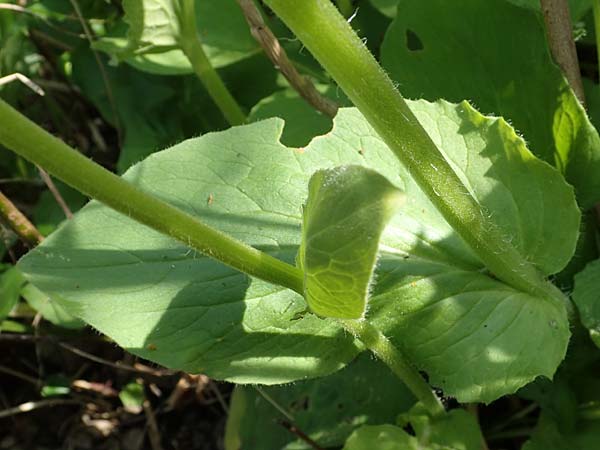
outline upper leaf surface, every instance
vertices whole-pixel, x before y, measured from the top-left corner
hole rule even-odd
[[[358,166],[341,166],[337,168],[317,171],[310,179],[308,199],[304,211],[302,240],[299,256],[299,264],[304,272],[304,295],[310,310],[320,316],[350,319],[363,318],[377,257],[380,238],[388,221],[404,201],[402,193],[384,177],[374,171]]]
[[[397,426],[387,424],[385,425],[366,425],[353,432],[346,442],[343,450],[370,450],[374,448],[381,450],[438,450],[440,447],[422,447],[416,438]]]
[[[575,287],[571,297],[577,306],[580,316],[582,324],[589,330],[590,336],[596,345],[600,348],[600,260],[596,260],[588,264],[583,271],[575,276]]]
[[[414,403],[414,399],[406,387],[399,383],[397,378],[380,360],[374,360],[369,354],[362,354],[344,369],[328,377],[305,381],[283,386],[263,387],[264,392],[294,417],[296,425],[323,448],[340,447],[352,431],[361,425],[394,422],[398,414],[408,410]],[[303,448],[301,442],[276,421],[282,415],[261,394],[251,387],[237,386],[231,404],[231,409],[238,411],[238,417],[228,416],[227,434],[228,438],[237,440],[237,446],[225,447],[229,450],[242,448],[255,449],[284,449],[289,450]]]
[[[160,52],[172,49],[178,47],[179,32],[179,22],[173,0],[123,0],[123,7],[125,14],[125,19],[129,26],[128,36],[130,49],[137,51],[141,50],[145,52]]]
[[[456,102],[466,99],[472,100],[480,111],[503,116],[515,126],[529,143],[533,153],[556,166],[576,188],[579,203],[586,208],[600,199],[600,138],[549,53],[541,18],[536,12],[510,4],[503,0],[463,0],[459,8],[444,0],[423,1],[415,0],[401,0],[398,5],[401,11],[386,34],[382,50],[382,63],[399,86],[400,91],[409,98],[445,99]]]
[[[179,47],[179,27],[173,0],[125,0],[123,4],[126,15],[125,19],[129,27],[127,32],[124,24],[111,31],[111,36],[102,38],[94,44],[95,48],[119,57],[141,70],[158,74],[170,75],[190,73],[194,72],[190,63]],[[196,19],[198,30],[203,47],[212,65],[217,68],[226,66],[259,52],[258,45],[251,35],[247,24],[240,9],[235,0],[221,0],[217,2],[210,0],[198,0],[196,4]]]
[[[376,170],[406,194],[406,204],[386,229],[382,241],[382,263],[368,316],[427,373],[434,384],[462,400],[490,400],[511,391],[541,374],[551,376],[564,355],[569,335],[565,306],[520,293],[485,275],[482,264],[446,223],[360,113],[353,109],[340,109],[331,133],[316,139],[304,150],[286,148],[278,142],[283,123],[275,119],[205,135],[153,155],[126,172],[125,179],[193,214],[226,233],[291,262],[301,242],[301,205],[307,200],[309,177],[316,171],[354,163]],[[70,313],[80,317],[138,355],[172,367],[239,382],[278,383],[329,373],[345,365],[359,350],[351,338],[333,322],[310,315],[292,321],[307,305],[299,295],[240,274],[93,201],[20,262],[21,269],[41,290],[59,298]],[[569,259],[577,236],[579,214],[572,191],[557,171],[532,156],[504,120],[483,117],[466,104],[410,102],[412,109],[476,198],[498,222],[508,238],[528,259],[549,273],[558,263]],[[468,349],[468,363],[457,366],[464,358],[463,349]]]

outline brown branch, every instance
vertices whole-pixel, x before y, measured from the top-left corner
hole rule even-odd
[[[309,79],[298,72],[289,59],[285,51],[275,36],[265,23],[260,12],[252,0],[237,0],[249,25],[251,33],[263,49],[269,58],[281,72],[285,77],[293,88],[313,107],[324,114],[330,117],[334,117],[338,109],[338,105],[333,101],[320,94],[314,85]]]
[[[289,422],[285,420],[278,420],[277,423],[286,429],[308,445],[315,450],[325,450],[321,447],[313,440],[301,430],[294,424]]]
[[[143,403],[143,408],[146,418],[148,435],[152,450],[162,450],[163,448],[161,444],[161,438],[158,426],[154,412],[149,401],[145,400]]]
[[[12,202],[0,191],[0,215],[19,237],[31,248],[42,242],[44,238],[38,230]]]
[[[41,177],[50,191],[54,198],[57,203],[63,211],[67,219],[72,219],[73,215],[69,207],[51,178],[48,173],[41,168],[42,167],[37,166],[39,172]]]
[[[65,399],[50,399],[46,400],[27,402],[12,408],[5,409],[0,411],[0,419],[8,417],[15,415],[24,413],[42,408],[49,407],[64,405],[84,405],[81,401],[77,400]]]
[[[40,380],[16,370],[6,366],[0,365],[0,373],[4,373],[10,375],[28,382],[39,388],[41,384]]]
[[[561,68],[575,94],[581,103],[585,108],[585,99],[576,49],[573,35],[568,0],[541,0],[541,4],[547,33],[548,41],[552,55],[555,61]]]

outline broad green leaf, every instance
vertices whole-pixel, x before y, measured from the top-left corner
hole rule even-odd
[[[355,165],[317,171],[310,179],[308,198],[303,213],[302,241],[297,261],[304,274],[304,296],[311,311],[319,316],[349,319],[356,319],[364,317],[377,258],[380,238],[388,222],[404,202],[404,195],[384,177],[372,170]]]
[[[444,99],[452,101],[470,100],[483,112],[504,116],[522,134],[534,154],[556,166],[576,189],[580,205],[586,209],[600,199],[600,138],[549,53],[541,16],[533,11],[515,6],[503,0],[463,0],[458,7],[444,0],[403,0],[398,4],[401,11],[388,31],[382,49],[382,63],[403,94],[409,98]]]
[[[397,12],[397,7],[399,0],[370,0],[374,7],[380,11],[384,15],[391,18],[395,17]]]
[[[386,229],[382,241],[379,266],[367,316],[445,393],[462,401],[489,401],[515,390],[540,375],[551,377],[565,353],[570,330],[564,305],[518,292],[495,279],[447,224],[391,152],[356,109],[340,109],[331,132],[315,139],[304,149],[289,149],[278,142],[283,126],[282,120],[272,119],[189,140],[151,156],[128,171],[123,178],[201,218],[218,229],[291,263],[301,241],[301,205],[307,200],[309,177],[318,170],[356,163],[377,171],[406,194],[406,204]],[[361,350],[335,322],[309,315],[296,319],[307,305],[301,296],[233,271],[93,201],[70,221],[20,261],[20,267],[30,280],[50,295],[56,294],[66,308],[132,352],[167,366],[243,383],[273,384],[328,374],[344,366]],[[464,182],[469,192],[497,221],[511,243],[547,274],[560,270],[572,255],[578,233],[579,213],[572,190],[554,168],[530,155],[522,139],[501,119],[483,117],[466,103],[457,105],[419,101],[409,105]]]
[[[572,20],[575,22],[582,19],[584,15],[592,9],[592,0],[568,0],[569,7]],[[531,9],[538,12],[541,12],[541,4],[539,0],[504,0],[519,6]]]
[[[373,449],[404,450],[482,450],[483,438],[476,419],[472,415],[461,409],[454,409],[438,419],[433,419],[427,416],[425,411],[421,404],[417,404],[407,414],[402,414],[399,418],[402,425],[410,424],[416,435],[412,436],[401,428],[393,425],[364,426],[355,431],[347,440],[344,450],[369,450]]]
[[[562,433],[559,429],[560,424],[556,423],[546,416],[542,415],[539,423],[531,439],[524,444],[521,450],[596,450],[600,445],[600,429],[596,421],[581,421],[572,433]]]
[[[125,13],[125,19],[129,27],[119,24],[106,36],[94,44],[95,48],[122,59],[140,70],[156,74],[167,75],[189,74],[193,72],[190,62],[180,49],[179,36],[179,27],[173,0],[126,0],[123,2]],[[213,67],[218,68],[227,66],[260,52],[259,46],[251,35],[247,24],[236,0],[197,0],[196,5],[196,19],[198,30],[203,47]]]
[[[125,15],[125,20],[129,26],[128,34],[129,46],[133,52],[147,52],[151,53],[169,50],[179,47],[180,31],[176,0],[123,0],[123,8]]]
[[[569,0],[569,4],[571,16],[574,22],[582,19],[585,14],[592,8],[592,0]],[[373,5],[382,13],[387,16],[392,18],[396,17],[397,10],[397,6],[400,0],[370,0]],[[539,0],[503,0],[518,6],[536,11],[541,11],[540,2]]]
[[[225,450],[235,450],[242,448],[299,450],[309,448],[276,421],[287,418],[269,402],[273,401],[294,419],[294,424],[322,447],[329,448],[341,446],[351,432],[362,425],[394,422],[397,415],[408,410],[414,403],[413,397],[384,364],[375,360],[368,354],[363,354],[344,369],[328,377],[278,387],[263,387],[262,394],[252,387],[236,386],[230,409],[237,413],[229,416],[226,433],[231,443]]]
[[[8,269],[0,273],[0,321],[7,317],[19,300],[21,287],[25,283],[25,279],[19,270],[13,266],[9,266]]]
[[[600,260],[596,260],[588,264],[584,270],[575,276],[575,287],[572,294],[572,298],[578,309],[580,318],[582,323],[588,330],[591,338],[598,347],[600,347]]]
[[[459,450],[478,450],[482,449],[483,437],[476,418],[463,409],[453,409],[446,414],[438,418],[433,418],[429,417],[425,408],[419,403],[414,406],[410,411],[400,416],[399,421],[403,424],[410,424],[415,432],[420,448],[429,448],[437,446]]]
[[[43,318],[56,325],[66,328],[76,329],[81,328],[85,325],[82,321],[69,313],[60,303],[57,297],[50,296],[41,291],[32,284],[28,284],[22,288],[20,294],[29,304],[33,308],[41,314]]]
[[[366,425],[355,431],[349,438],[343,448],[343,450],[370,450],[374,449],[383,450],[433,450],[439,447],[425,447],[421,446],[416,438],[410,435],[401,428],[393,425]]]
[[[280,117],[287,122],[282,134],[281,141],[284,145],[298,147],[305,147],[316,136],[326,133],[331,130],[333,120],[317,111],[303,99],[299,95],[297,92],[291,89],[286,89],[275,93],[263,99],[253,107],[247,121],[252,122],[273,117]],[[323,91],[327,88],[321,85],[319,89]]]

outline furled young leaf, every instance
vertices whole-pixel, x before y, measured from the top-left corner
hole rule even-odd
[[[398,414],[407,411],[414,403],[413,397],[384,364],[363,353],[344,369],[328,377],[283,386],[265,387],[263,393],[294,417],[294,424],[322,447],[329,448],[341,446],[351,432],[362,425],[394,422]],[[276,421],[287,418],[255,389],[250,387],[237,386],[230,407],[237,415],[228,417],[226,439],[236,443],[226,446],[226,450],[236,450],[240,448],[278,450],[276,449],[295,450],[309,448]]]
[[[421,446],[416,438],[410,435],[401,428],[393,425],[365,425],[352,433],[342,450],[370,450],[374,449],[383,450],[436,450],[440,447],[425,447]]]
[[[218,229],[287,261],[292,261],[301,241],[301,207],[308,195],[308,182],[314,171],[357,163],[378,172],[406,193],[406,203],[387,228],[382,239],[380,264],[367,316],[438,386],[462,401],[489,401],[515,390],[540,375],[551,376],[564,356],[570,331],[564,305],[517,291],[495,279],[447,224],[391,152],[356,109],[340,109],[331,132],[312,141],[305,149],[288,149],[278,142],[283,123],[272,119],[183,142],[169,150],[154,154],[125,173],[125,179],[197,216]],[[296,293],[241,275],[93,201],[72,220],[20,261],[21,270],[43,291],[58,295],[63,306],[132,352],[162,364],[191,372],[203,371],[212,377],[240,382],[272,384],[327,374],[342,367],[360,351],[352,339],[334,322],[308,314],[298,320],[307,303]],[[555,169],[531,156],[523,142],[502,119],[483,117],[467,104],[429,103],[420,100],[409,105],[469,189],[464,195],[473,195],[504,231],[509,241],[547,275],[560,270],[572,255],[578,233],[579,213],[572,190]]]
[[[304,274],[304,296],[311,311],[319,316],[349,319],[358,319],[364,316],[378,252],[380,238],[388,222],[404,201],[404,195],[383,176],[372,170],[355,165],[317,171],[310,179],[308,197],[303,213],[302,241],[297,261]]]
[[[572,298],[578,309],[582,324],[589,330],[590,337],[599,348],[600,346],[600,260],[596,260],[588,264],[584,270],[575,276],[575,287],[572,294]]]
[[[580,205],[586,209],[600,199],[600,138],[558,68],[552,61],[547,45],[541,16],[534,11],[518,7],[503,0],[463,0],[459,7],[445,0],[400,0],[399,7],[401,11],[387,33],[382,49],[382,62],[405,96],[410,98],[445,99],[452,101],[471,100],[482,112],[500,115],[510,121],[529,143],[530,149],[534,154],[556,166],[575,187]]]

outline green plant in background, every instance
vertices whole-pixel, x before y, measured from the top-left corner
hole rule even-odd
[[[459,6],[436,1],[372,2],[371,13],[394,17],[383,40],[380,59],[385,72],[351,26],[352,3],[323,0],[265,0],[265,4],[288,26],[356,106],[338,110],[331,130],[300,149],[280,143],[285,121],[273,118],[189,139],[136,163],[120,179],[52,136],[0,100],[0,143],[94,199],[22,259],[4,282],[13,289],[29,281],[22,295],[52,321],[86,322],[131,352],[166,366],[238,383],[268,385],[300,382],[270,390],[283,404],[291,398],[331,396],[348,402],[361,387],[382,406],[365,399],[361,410],[333,401],[292,415],[318,444],[348,449],[387,448],[475,449],[487,446],[475,416],[460,408],[446,409],[431,385],[462,403],[488,403],[515,392],[542,405],[541,419],[525,448],[562,448],[575,438],[581,448],[595,448],[600,437],[588,423],[600,390],[574,388],[591,385],[589,367],[598,357],[578,365],[567,355],[572,330],[577,336],[570,348],[593,352],[578,332],[582,324],[597,342],[598,323],[596,262],[575,277],[574,304],[549,278],[572,280],[572,263],[577,246],[595,247],[593,233],[581,233],[581,213],[600,201],[600,137],[549,54],[540,13],[533,2],[467,0]],[[127,37],[103,37],[94,46],[135,67],[172,75],[193,70],[231,125],[247,120],[218,73],[195,17],[229,11],[235,3],[125,1]],[[239,386],[234,394],[226,441],[229,448],[303,448],[306,444],[269,430],[267,398]],[[564,391],[573,397],[572,409],[556,412],[552,399]],[[302,130],[311,138],[319,134],[324,116]],[[371,350],[392,372],[358,354]],[[580,268],[594,258],[595,248],[577,261]],[[302,115],[294,113],[286,118],[302,128]],[[575,415],[567,427],[561,415]],[[321,384],[311,379],[329,375]],[[550,387],[538,388],[554,377]]]

